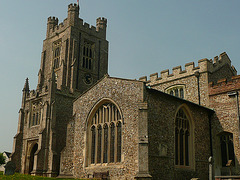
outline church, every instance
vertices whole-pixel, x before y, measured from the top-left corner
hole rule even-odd
[[[108,76],[108,42],[106,38],[107,19],[102,17],[96,19],[96,26],[91,26],[79,17],[79,6],[71,3],[68,7],[68,16],[61,24],[56,17],[48,17],[46,37],[43,44],[40,68],[38,74],[38,84],[35,90],[30,90],[28,79],[26,79],[22,93],[22,103],[19,112],[18,129],[14,139],[11,159],[17,166],[16,172],[27,174],[52,177],[87,178],[99,178],[117,180],[144,179],[171,179],[182,180],[194,178],[209,179],[209,164],[213,166],[212,175],[219,178],[229,174],[230,167],[232,175],[240,175],[240,163],[239,124],[240,120],[239,105],[240,77],[225,52],[211,59],[199,59],[197,66],[193,62],[185,64],[184,69],[180,66],[174,67],[171,74],[169,70],[164,70],[159,73],[151,74],[149,78],[145,76],[135,80]]]

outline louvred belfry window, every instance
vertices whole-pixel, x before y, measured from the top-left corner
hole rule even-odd
[[[94,45],[93,43],[85,42],[84,41],[83,52],[82,67],[87,69],[91,70],[93,69],[94,57]]]
[[[119,110],[116,105],[110,102],[108,102],[103,104],[96,110],[94,114],[90,120],[90,124],[88,126],[88,137],[87,141],[88,145],[88,160],[89,164],[112,163],[121,162],[122,144],[122,118]]]

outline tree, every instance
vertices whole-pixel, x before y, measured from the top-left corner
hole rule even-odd
[[[5,159],[6,159],[4,155],[2,154],[4,153],[0,153],[0,165],[5,164]]]

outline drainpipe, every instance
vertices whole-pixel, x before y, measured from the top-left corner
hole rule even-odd
[[[194,74],[197,79],[198,91],[198,100],[199,100],[198,104],[200,105],[200,88],[199,81],[200,75],[199,71],[196,71]]]

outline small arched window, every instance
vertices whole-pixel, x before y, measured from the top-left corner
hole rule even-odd
[[[172,86],[166,89],[165,92],[169,94],[177,97],[184,98],[184,85],[176,85]]]
[[[90,121],[88,125],[88,136],[87,140],[88,146],[88,164],[111,163],[121,162],[122,145],[122,118],[120,112],[116,106],[112,102],[108,102],[103,104],[93,112],[95,112],[91,117]],[[96,129],[97,126],[97,131]]]
[[[175,164],[179,166],[190,166],[190,134],[191,130],[190,127],[190,123],[189,119],[183,109],[181,108],[177,113],[175,121]]]

